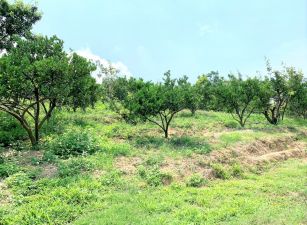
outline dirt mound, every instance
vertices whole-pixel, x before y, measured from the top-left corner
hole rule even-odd
[[[238,145],[234,147],[215,151],[208,155],[202,155],[194,154],[188,158],[172,159],[174,158],[166,158],[160,166],[161,171],[171,174],[174,180],[183,180],[196,173],[200,174],[209,179],[214,177],[214,172],[210,165],[215,163],[219,163],[228,167],[236,162],[249,167],[257,166],[265,164],[269,162],[274,162],[286,160],[290,158],[307,158],[307,143],[297,141],[294,137],[284,137],[282,138],[258,140],[247,145]],[[119,157],[116,161],[115,165],[123,172],[127,174],[135,174],[137,170],[137,167],[143,163],[142,159],[137,157],[130,158],[124,157]]]
[[[258,140],[247,145],[238,145],[231,148],[218,151],[212,152],[209,156],[207,160],[209,162],[215,162],[227,164],[231,163],[235,160],[239,160],[241,162],[245,162],[245,159],[257,158],[257,157],[274,152],[281,152],[288,149],[306,149],[306,145],[302,143],[296,141],[294,137],[282,137],[284,138],[270,139]]]
[[[290,150],[281,151],[277,152],[274,152],[255,157],[246,158],[245,161],[246,162],[249,164],[255,164],[257,165],[270,162],[288,160],[286,159],[293,158],[304,158],[307,156],[306,151],[306,149],[292,149]]]
[[[161,166],[161,171],[172,175],[174,180],[182,180],[186,178],[191,176],[196,173],[201,175],[207,178],[211,178],[215,175],[213,175],[213,170],[209,167],[203,163],[201,159],[196,158],[192,157],[194,158],[187,158],[177,159],[177,160],[169,158],[165,160]]]
[[[115,162],[115,166],[122,172],[128,175],[130,174],[134,174],[136,171],[138,166],[142,163],[142,159],[138,157],[132,157],[130,158],[122,156],[123,157],[118,157]]]

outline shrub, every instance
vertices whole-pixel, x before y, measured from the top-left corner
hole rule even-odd
[[[240,164],[236,163],[233,165],[232,166],[232,170],[231,172],[232,176],[237,177],[242,177],[244,172],[244,171],[241,166]]]
[[[93,170],[94,166],[91,162],[82,158],[79,158],[75,159],[71,159],[65,162],[62,162],[59,164],[58,173],[60,177],[64,177],[75,176],[80,174],[83,172],[87,172]]]
[[[220,164],[215,164],[211,165],[214,172],[216,178],[223,179],[229,179],[230,177],[230,175],[224,166]]]
[[[27,135],[17,120],[16,120],[9,115],[5,114],[0,112],[0,144],[2,144],[5,146],[7,146],[13,143],[17,140],[22,140],[28,137],[27,136]]]
[[[164,184],[170,184],[172,180],[172,176],[170,174],[162,173],[157,166],[154,166],[150,168],[145,168],[144,166],[140,166],[138,169],[138,174],[139,172],[140,177],[144,179],[148,185],[153,186],[158,186]]]
[[[75,132],[71,131],[55,138],[49,145],[48,148],[56,155],[60,157],[58,158],[66,159],[70,157],[71,156],[75,156],[91,154],[98,150],[98,145],[96,145],[96,141],[88,134],[85,132]]]
[[[191,187],[200,187],[206,184],[206,180],[199,174],[195,174],[193,175],[187,180],[186,185],[186,186]]]
[[[54,162],[57,160],[57,156],[54,154],[54,152],[48,149],[49,150],[44,151],[43,155],[42,160],[43,161],[50,163]]]
[[[18,172],[20,169],[17,165],[13,163],[8,163],[10,162],[6,163],[4,162],[0,164],[0,178],[5,178],[10,176]]]

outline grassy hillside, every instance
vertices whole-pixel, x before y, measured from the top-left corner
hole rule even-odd
[[[169,140],[165,140],[157,127],[149,123],[133,126],[120,121],[117,115],[107,110],[102,104],[96,108],[83,112],[58,111],[45,127],[43,133],[43,144],[38,151],[31,150],[27,141],[23,140],[23,134],[16,125],[8,129],[2,124],[0,134],[9,134],[14,131],[17,135],[7,141],[10,145],[3,147],[3,161],[0,165],[0,224],[144,224],[302,224],[306,224],[307,170],[306,158],[307,142],[307,120],[286,118],[280,125],[275,126],[265,123],[261,115],[253,115],[244,129],[240,128],[233,120],[230,114],[198,111],[194,117],[186,110],[176,117],[171,125]],[[68,154],[68,149],[74,149],[74,154]],[[84,154],[86,148],[88,154]]]

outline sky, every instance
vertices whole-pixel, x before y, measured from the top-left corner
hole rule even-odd
[[[131,76],[142,77],[147,80],[159,81],[164,72],[170,69],[175,78],[186,74],[194,82],[199,75],[214,70],[225,76],[229,73],[239,72],[246,76],[254,76],[258,71],[265,71],[265,57],[269,58],[274,68],[279,69],[282,62],[289,66],[293,66],[302,70],[307,74],[307,0],[260,0],[254,1],[236,0],[116,0],[39,0],[35,2],[43,13],[43,19],[34,26],[34,32],[46,35],[56,35],[65,41],[65,48],[73,50],[86,57],[105,62],[109,61],[123,73]],[[33,4],[32,0],[25,0]]]

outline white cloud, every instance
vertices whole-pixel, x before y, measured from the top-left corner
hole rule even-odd
[[[213,28],[209,25],[201,25],[199,28],[200,36],[203,36],[209,33],[212,33],[213,32]]]
[[[77,54],[94,62],[94,63],[99,62],[102,66],[107,67],[112,67],[119,71],[119,74],[124,75],[129,77],[132,75],[128,68],[125,64],[120,61],[115,62],[111,62],[103,58],[98,55],[94,54],[89,48],[84,48],[86,49],[83,49],[75,51]],[[92,74],[93,76],[97,81],[99,84],[101,81],[102,77],[100,77],[97,75],[101,72],[97,70]]]
[[[218,26],[218,24],[217,23],[214,23],[210,24],[198,24],[198,31],[200,36],[203,37],[207,35],[209,35],[215,33],[219,31]]]

